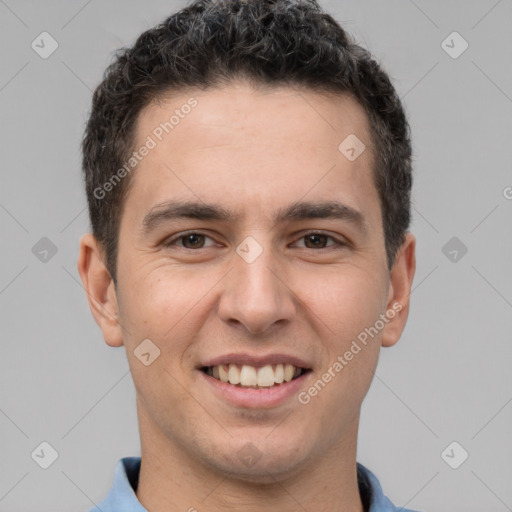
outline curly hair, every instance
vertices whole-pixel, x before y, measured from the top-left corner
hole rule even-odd
[[[410,129],[400,100],[388,76],[367,50],[356,44],[340,25],[313,0],[195,0],[186,7],[170,16],[162,23],[140,35],[132,47],[119,49],[93,94],[92,107],[82,142],[82,168],[85,184],[92,232],[105,254],[105,264],[115,283],[120,221],[132,175],[127,176],[110,190],[107,198],[97,192],[127,160],[133,150],[137,117],[146,106],[171,92],[192,88],[204,90],[244,78],[259,87],[297,86],[316,91],[350,94],[364,109],[368,116],[374,153],[373,174],[380,200],[388,266],[390,270],[410,223],[410,196],[412,184]]]

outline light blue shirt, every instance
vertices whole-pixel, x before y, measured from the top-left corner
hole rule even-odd
[[[106,497],[102,502],[87,512],[149,512],[140,503],[137,498],[135,492],[138,485],[139,473],[141,461],[141,457],[125,457],[118,461],[115,471],[114,479],[114,483]],[[378,480],[374,474],[359,463],[357,465],[359,487],[363,503],[369,503],[369,508],[367,512],[415,512],[408,509],[395,507],[383,493],[382,489]]]

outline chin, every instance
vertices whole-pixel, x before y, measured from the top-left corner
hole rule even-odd
[[[245,439],[241,436],[233,439],[225,446],[217,446],[214,451],[210,451],[205,461],[212,469],[222,473],[230,473],[230,478],[250,483],[270,484],[285,480],[303,471],[308,464],[307,448],[303,439],[296,439],[294,443],[290,438],[286,440],[281,437],[277,437],[271,442],[263,437],[258,441],[254,441],[246,435]]]

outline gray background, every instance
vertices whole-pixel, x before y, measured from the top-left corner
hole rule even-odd
[[[418,240],[418,263],[409,322],[398,346],[383,350],[377,375],[363,407],[358,459],[377,474],[387,495],[398,505],[427,511],[512,511],[512,392],[511,363],[512,292],[511,288],[512,140],[512,2],[508,0],[455,1],[427,0],[351,1],[324,0],[321,4],[385,65],[404,101],[413,131],[415,159],[413,230]],[[85,511],[103,498],[112,482],[115,463],[123,456],[140,455],[134,391],[124,350],[107,347],[90,313],[76,268],[79,237],[89,229],[81,181],[79,144],[92,93],[115,48],[133,43],[135,37],[186,3],[182,1],[54,1],[0,0],[0,73],[1,163],[0,218],[2,238],[0,289],[1,326],[0,393],[0,511]],[[58,459],[45,471],[30,456],[44,440],[58,452]],[[48,59],[41,58],[30,46],[46,30],[60,45]],[[42,262],[32,249],[45,236],[58,248]],[[470,45],[457,59],[446,53],[461,50],[461,39],[444,40],[456,30]],[[470,457],[456,469],[448,466],[460,464],[465,449]],[[453,247],[442,248],[453,236],[458,238]],[[440,455],[454,440],[460,444],[454,448]]]

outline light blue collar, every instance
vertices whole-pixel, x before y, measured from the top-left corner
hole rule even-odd
[[[141,457],[126,457],[119,460],[116,466],[113,485],[105,499],[95,507],[88,512],[148,512],[140,503],[137,498],[135,492],[137,488],[141,461]],[[368,512],[415,512],[408,509],[395,507],[384,494],[380,484],[375,475],[361,464],[357,463],[358,477],[358,481],[361,495],[367,497],[370,507]]]

